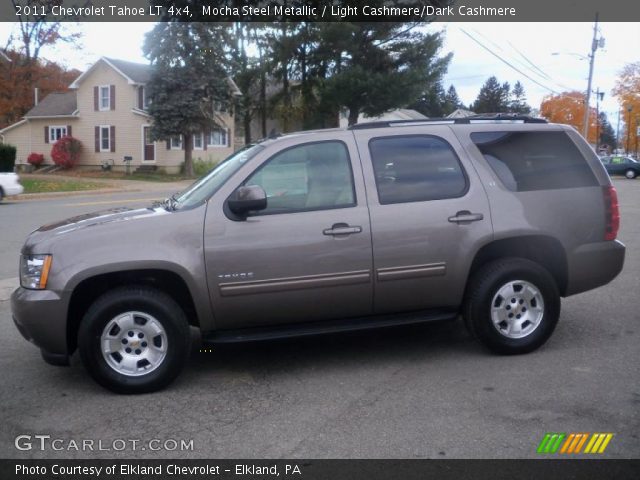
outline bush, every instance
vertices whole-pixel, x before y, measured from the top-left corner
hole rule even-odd
[[[64,168],[71,168],[76,164],[80,156],[80,153],[82,149],[82,145],[80,141],[70,136],[64,136],[57,141],[53,146],[51,152],[51,156],[55,164]]]
[[[198,158],[193,161],[193,166],[194,174],[197,178],[203,176],[209,172],[218,163],[210,160],[203,160]],[[183,164],[181,171],[183,174],[184,170],[184,166]]]
[[[8,144],[0,144],[0,172],[13,172],[14,170],[16,155],[16,147]]]
[[[27,157],[27,162],[37,168],[38,167],[44,162],[44,156],[45,155],[33,152]]]

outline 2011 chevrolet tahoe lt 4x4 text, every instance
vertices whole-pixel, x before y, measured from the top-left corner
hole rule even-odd
[[[40,347],[46,361],[63,365],[77,348],[90,375],[103,386],[122,393],[148,392],[164,387],[176,377],[186,361],[191,346],[190,326],[198,327],[205,343],[234,342],[397,325],[463,316],[469,330],[491,350],[503,354],[527,353],[541,346],[551,335],[560,315],[560,298],[601,286],[612,280],[623,268],[625,246],[616,239],[619,223],[617,197],[606,171],[591,148],[572,128],[527,117],[361,124],[351,128],[307,132],[268,139],[237,152],[184,192],[159,205],[141,209],[118,209],[78,217],[45,226],[30,234],[21,252],[21,286],[12,295],[13,318],[22,335]]]

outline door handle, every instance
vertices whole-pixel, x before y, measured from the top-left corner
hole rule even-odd
[[[471,222],[483,220],[484,216],[480,213],[473,213],[467,210],[462,210],[464,211],[459,211],[453,216],[448,217],[448,221],[452,223],[471,223]]]
[[[323,232],[324,235],[334,235],[332,236],[341,235],[347,235],[354,234],[362,232],[362,227],[358,226],[351,226],[345,223],[336,223],[330,228],[324,229]]]

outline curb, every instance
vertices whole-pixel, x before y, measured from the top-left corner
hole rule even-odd
[[[99,189],[85,190],[62,192],[46,192],[38,193],[20,194],[9,198],[12,200],[19,200],[24,201],[45,199],[87,195],[95,195],[126,192],[137,192],[144,191],[141,189],[115,188],[109,188],[107,189]]]

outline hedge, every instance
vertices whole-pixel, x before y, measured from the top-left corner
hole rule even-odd
[[[8,144],[0,144],[0,172],[13,172],[16,158],[16,147]]]

